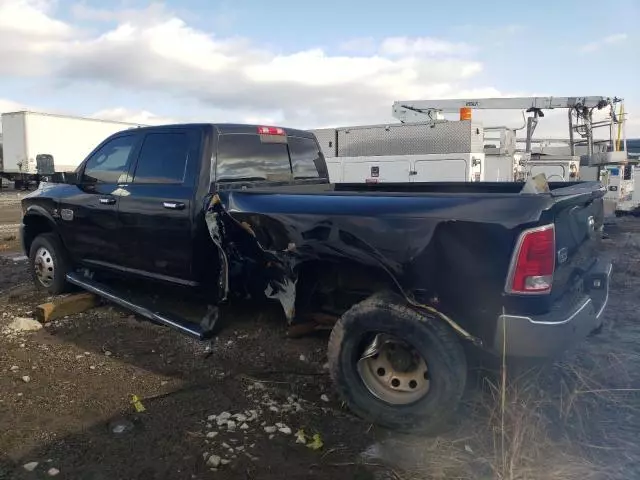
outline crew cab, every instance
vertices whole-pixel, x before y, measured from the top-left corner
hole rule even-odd
[[[293,326],[328,318],[334,321],[327,354],[333,382],[350,408],[364,418],[394,429],[427,431],[438,428],[455,411],[465,385],[468,347],[516,357],[556,357],[602,325],[612,264],[600,255],[604,187],[598,182],[549,183],[541,193],[528,193],[523,183],[330,184],[325,161],[314,134],[301,130],[255,125],[219,124],[183,124],[126,130],[108,137],[71,173],[41,187],[23,200],[22,240],[36,286],[55,295],[72,285],[79,286],[148,318],[203,339],[214,335],[225,321],[220,305],[239,299],[273,300],[282,304],[283,318]],[[211,307],[199,323],[158,311],[128,297],[100,279],[104,273],[193,289],[206,298]]]

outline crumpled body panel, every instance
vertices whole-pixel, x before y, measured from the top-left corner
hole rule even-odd
[[[294,193],[275,189],[271,191],[259,190],[232,190],[219,193],[212,198],[205,218],[211,237],[218,248],[222,270],[220,284],[225,295],[234,284],[263,285],[263,294],[281,302],[287,318],[291,323],[295,315],[295,301],[299,267],[309,261],[332,262],[337,263],[348,261],[383,271],[403,295],[411,300],[419,290],[431,295],[452,296],[451,288],[467,282],[469,290],[475,290],[465,298],[471,302],[489,291],[493,296],[501,292],[517,226],[539,220],[542,210],[551,200],[528,197],[488,195],[395,195],[339,194],[335,192]]]

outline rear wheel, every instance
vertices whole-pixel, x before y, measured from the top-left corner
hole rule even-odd
[[[329,342],[328,355],[331,376],[340,394],[351,410],[364,419],[395,430],[410,432],[436,433],[443,428],[456,410],[464,390],[467,372],[466,359],[462,346],[454,333],[441,320],[420,313],[404,305],[395,297],[376,296],[354,306],[342,316],[334,328]]]
[[[45,233],[36,237],[31,244],[29,258],[32,277],[37,288],[53,295],[61,294],[68,290],[69,285],[66,281],[66,275],[69,270],[69,264],[64,247],[58,236],[53,233]]]

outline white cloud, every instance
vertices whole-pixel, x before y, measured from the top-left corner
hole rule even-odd
[[[377,45],[373,37],[360,37],[356,38],[352,38],[339,44],[339,49],[345,52],[357,54],[371,54],[375,53],[377,49]]]
[[[427,38],[391,38],[375,46],[378,53],[333,55],[320,48],[280,53],[272,52],[241,38],[220,38],[192,27],[163,7],[154,5],[142,11],[130,10],[116,11],[96,10],[81,4],[72,9],[76,18],[108,25],[107,29],[97,34],[78,29],[55,18],[51,4],[26,0],[0,0],[3,10],[0,38],[7,38],[9,30],[5,26],[22,22],[31,14],[42,25],[39,38],[24,34],[14,44],[0,43],[1,72],[14,77],[48,75],[50,82],[87,86],[99,83],[130,92],[158,92],[178,98],[196,99],[209,108],[230,112],[240,112],[245,118],[275,118],[298,127],[330,122],[338,124],[388,118],[391,104],[399,96],[417,96],[452,95],[462,87],[462,83],[482,70],[482,64],[472,59],[455,58],[454,55],[469,51],[465,45]]]
[[[609,35],[594,42],[588,43],[583,46],[580,51],[583,53],[591,53],[599,50],[605,47],[620,43],[626,41],[629,36],[625,33],[618,33]]]
[[[43,64],[42,57],[59,48],[75,34],[74,30],[70,25],[51,17],[49,13],[52,7],[52,2],[44,0],[40,1],[26,0],[0,0],[0,76],[16,75],[21,76],[30,76],[46,74],[46,69]]]
[[[169,100],[135,109],[118,100],[114,104],[108,95],[100,97],[102,109],[92,115],[106,118],[145,123],[164,123],[176,121],[250,121],[276,123],[304,128],[309,127],[391,121],[391,104],[397,99],[497,96],[505,94],[476,80],[484,65],[474,57],[476,46],[429,37],[394,37],[376,41],[372,38],[353,39],[341,45],[338,55],[320,47],[277,52],[242,38],[217,36],[194,27],[161,5],[153,4],[145,9],[103,10],[79,4],[72,8],[72,16],[81,28],[57,18],[54,0],[0,0],[0,74],[8,78],[36,77],[53,91],[61,85],[86,91],[104,89],[127,94],[146,94]],[[166,104],[176,104],[193,103],[195,114],[186,119],[170,111],[155,111]],[[90,114],[80,105],[68,104],[69,113]]]
[[[417,38],[403,37],[392,37],[384,40],[380,47],[380,53],[393,56],[411,56],[434,55],[452,55],[467,54],[475,52],[477,48],[462,42],[451,42],[435,38],[421,37]]]
[[[135,110],[122,107],[117,107],[113,108],[105,109],[93,113],[89,116],[94,118],[106,120],[118,121],[148,125],[156,125],[178,123],[178,120],[172,118],[159,116],[145,110]]]
[[[13,112],[23,110],[27,109],[23,104],[11,100],[5,99],[0,98],[0,113],[5,112]]]

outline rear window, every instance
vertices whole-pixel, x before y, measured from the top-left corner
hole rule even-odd
[[[327,178],[328,176],[324,159],[316,142],[309,138],[295,137],[289,137],[288,141],[292,164],[294,178],[302,179],[305,178]]]
[[[293,178],[314,178],[327,177],[326,171],[319,148],[312,139],[297,137],[287,137],[287,143],[275,143],[263,142],[258,134],[222,134],[219,139],[217,156],[216,177],[218,181],[256,180],[286,181],[291,179],[293,166]]]
[[[263,143],[257,134],[225,134],[220,136],[218,148],[216,173],[218,181],[241,180],[287,180],[291,178],[291,170],[287,146],[283,143]]]

